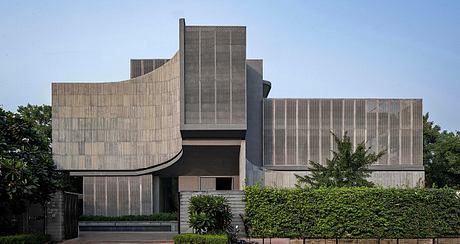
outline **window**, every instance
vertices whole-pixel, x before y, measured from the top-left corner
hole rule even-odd
[[[216,178],[216,190],[232,190],[233,181],[232,177],[218,177],[220,178]]]

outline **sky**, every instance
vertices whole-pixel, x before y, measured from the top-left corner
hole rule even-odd
[[[15,110],[20,104],[51,104],[51,83],[57,81],[113,81],[129,79],[129,60],[133,58],[170,58],[178,49],[178,19],[184,16],[187,25],[247,25],[247,57],[264,59],[264,78],[272,83],[270,97],[317,98],[423,98],[424,113],[429,112],[431,118],[445,130],[460,130],[460,1],[422,1],[418,0],[396,1],[293,1],[289,0],[281,1],[169,1],[77,1],[64,0],[60,1],[0,1],[0,103],[6,110]]]

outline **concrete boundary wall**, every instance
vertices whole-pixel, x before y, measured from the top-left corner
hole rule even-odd
[[[189,225],[188,221],[189,217],[188,211],[190,198],[193,196],[202,195],[208,195],[223,196],[227,199],[231,209],[233,216],[232,226],[239,226],[240,230],[244,229],[244,227],[240,214],[244,214],[245,203],[243,202],[244,196],[244,191],[188,191],[186,192],[180,192],[179,201],[180,205],[179,222],[179,227],[180,233],[192,233],[193,229]]]

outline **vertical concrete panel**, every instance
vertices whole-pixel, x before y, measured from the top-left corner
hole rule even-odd
[[[274,130],[273,107],[273,100],[269,100],[265,99],[263,105],[264,112],[263,117],[264,115],[263,124],[264,128],[263,129],[263,153],[264,157],[263,159],[264,165],[272,165],[273,163],[273,153],[274,147],[273,134]]]
[[[117,184],[117,177],[106,177],[107,179],[107,215],[110,216],[117,216],[117,207],[118,209],[117,201],[118,197]]]
[[[142,202],[141,200],[142,206],[142,213],[140,214],[149,214],[153,212],[153,205],[152,198],[153,200],[152,193],[152,175],[143,175],[145,176],[141,176],[142,192],[141,191]]]
[[[316,99],[312,100],[310,100],[309,107],[310,114],[309,115],[309,121],[310,125],[309,130],[309,159],[312,161],[319,162],[320,156],[320,137],[319,139],[320,133],[320,121],[321,123],[320,117],[321,119],[320,110],[320,100]]]
[[[338,131],[333,128],[331,130],[331,103],[333,103],[329,100],[327,100],[323,99],[325,100],[320,100],[321,104],[321,120],[320,139],[321,146],[320,149],[320,154],[321,162],[319,163],[325,164],[327,159],[331,159],[331,152],[333,143],[331,133],[332,130],[335,134]],[[334,119],[336,119],[335,114],[333,118]]]
[[[262,166],[263,136],[263,76],[262,78],[263,70],[263,60],[247,60],[247,78],[247,93],[250,94],[247,98],[247,110],[250,111],[247,115],[246,146],[246,158],[249,162],[246,165],[248,169],[246,175],[248,184],[252,184],[251,181],[258,181],[259,177],[254,174],[258,167]]]
[[[275,114],[274,118],[275,120],[274,127],[275,125],[275,139],[274,137],[275,145],[275,153],[274,164],[277,165],[284,165],[285,163],[285,135],[286,131],[285,124],[285,100],[274,100]]]
[[[379,159],[378,164],[387,164],[388,159],[388,131],[389,133],[388,126],[388,114],[389,110],[388,109],[389,107],[388,100],[379,100],[378,105],[378,119],[379,117],[378,124],[378,151],[387,151],[383,156]]]
[[[232,111],[231,122],[235,124],[246,124],[246,33],[244,28],[239,28],[232,31],[231,36],[231,73]]]
[[[285,149],[286,155],[286,163],[289,165],[296,165],[297,163],[296,153],[297,145],[296,147],[297,139],[297,129],[296,131],[297,123],[297,118],[296,109],[297,111],[296,103],[297,105],[296,100],[292,99],[288,99],[290,100],[286,100],[286,151]]]
[[[130,214],[133,215],[139,215],[140,213],[141,206],[140,197],[140,177],[135,176],[133,177],[129,177],[130,183],[129,185],[130,189],[129,194],[130,192],[130,198],[129,196],[130,202]]]
[[[333,99],[332,102],[332,130],[334,134],[340,138],[342,138],[343,134],[343,115],[344,117],[343,110],[343,100],[341,99]],[[332,142],[334,152],[335,151],[337,151],[337,144]]]
[[[371,151],[375,152],[378,150],[377,145],[377,115],[378,109],[377,102],[374,100],[368,100],[367,103],[366,111],[367,115],[366,132],[367,137],[366,140],[366,145],[371,148]]]
[[[400,149],[399,151],[400,145],[400,101],[398,100],[391,100],[389,106],[389,115],[388,113],[390,124],[389,123],[390,133],[390,147],[387,152],[389,159],[390,166],[391,165],[398,165],[400,164],[399,159]]]
[[[158,176],[153,176],[153,197],[152,195],[153,203],[153,212],[157,213],[160,212],[160,183],[160,177]]]
[[[95,214],[95,210],[94,187],[95,182],[94,181],[94,177],[83,177],[83,214],[86,215],[93,215]]]
[[[95,181],[95,190],[96,188],[95,197],[96,197],[95,204],[95,215],[106,215],[106,199],[107,195],[106,190],[106,186],[105,177],[93,177]]]
[[[128,177],[118,177],[118,199],[119,197],[118,203],[119,201],[118,208],[118,212],[119,216],[128,215],[130,214],[129,209],[129,194],[128,181]]]
[[[202,30],[201,33],[201,39],[200,43],[201,47],[200,60],[201,60],[200,65],[200,76],[201,86],[200,84],[201,93],[201,123],[210,124],[215,124],[215,88],[216,90],[215,84],[215,72],[216,74],[215,65],[215,31],[210,31]]]
[[[217,124],[230,124],[230,71],[231,73],[230,66],[230,32],[222,31],[216,31],[216,103],[217,101],[216,110]]]
[[[344,105],[343,112],[344,110],[343,119],[344,117],[343,126],[343,131],[346,132],[351,139],[354,146],[355,140],[354,142],[355,136],[355,119],[354,121],[355,113],[355,101],[352,99],[344,99]]]
[[[308,100],[300,99],[302,100],[297,100],[298,102],[298,121],[297,126],[298,124],[297,133],[298,138],[297,143],[298,143],[297,148],[298,151],[297,156],[297,164],[300,165],[306,165],[308,162],[308,128]]]
[[[200,49],[199,30],[192,30],[186,27],[185,36],[185,82],[184,86],[185,116],[185,123],[199,123],[199,114],[200,108],[199,99],[200,64]]]
[[[422,101],[420,100],[413,100],[413,116],[412,114],[413,120],[413,125],[412,129],[413,133],[413,146],[412,150],[413,159],[412,164],[418,165],[422,165],[423,163],[423,123],[422,118],[423,114],[422,105]]]

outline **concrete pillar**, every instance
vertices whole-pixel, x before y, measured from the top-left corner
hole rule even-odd
[[[160,177],[158,176],[153,176],[153,212],[155,213],[159,213],[160,211]]]
[[[64,238],[64,208],[63,210],[64,200],[63,194],[60,190],[52,195],[51,201],[48,202],[47,205],[46,233],[50,235],[52,241],[62,241]]]
[[[245,145],[246,147],[246,142],[245,140],[241,140],[240,148],[239,167],[239,180],[240,182],[239,187],[240,189],[238,190],[243,190],[245,186],[246,180],[246,150]]]

